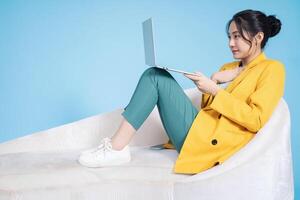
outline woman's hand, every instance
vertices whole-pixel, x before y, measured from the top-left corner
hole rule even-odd
[[[185,76],[193,81],[199,90],[204,93],[213,94],[211,95],[215,96],[220,88],[214,81],[208,78],[200,72],[194,72],[199,75],[195,75],[185,74],[183,75]]]
[[[231,81],[237,76],[238,76],[240,72],[239,68],[233,68],[235,69],[221,71],[219,72],[214,73],[211,77],[211,81],[212,80],[216,83],[223,83]]]

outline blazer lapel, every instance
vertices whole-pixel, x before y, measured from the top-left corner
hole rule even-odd
[[[244,78],[250,71],[250,69],[254,67],[258,64],[267,59],[263,51],[261,54],[260,54],[247,65],[246,65],[244,70],[229,84],[225,90],[226,91],[230,93],[234,90]],[[209,110],[212,110],[212,107],[211,109],[209,105],[201,109],[207,111]],[[213,97],[214,98],[211,94],[210,97],[209,101],[212,101]],[[238,65],[237,66],[238,68]]]
[[[225,88],[225,91],[228,91],[230,93],[232,92],[234,88],[238,86],[239,84],[250,71],[250,69],[257,65],[258,64],[263,61],[266,60],[266,57],[263,51],[261,54],[260,54],[247,65],[246,65],[244,70],[226,87],[228,88]]]

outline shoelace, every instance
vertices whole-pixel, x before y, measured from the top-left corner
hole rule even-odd
[[[102,140],[100,144],[97,148],[93,153],[104,152],[104,156],[106,153],[107,152],[112,151],[112,147],[111,140],[110,138],[106,138],[102,139]]]

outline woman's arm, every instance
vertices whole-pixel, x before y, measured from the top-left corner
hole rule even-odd
[[[211,80],[212,80],[217,83],[219,84],[220,83],[224,83],[229,82],[236,78],[240,73],[242,70],[242,68],[238,67],[234,67],[236,68],[225,70],[219,71],[215,73],[211,76]]]
[[[201,108],[201,109],[205,107],[210,104],[211,101],[213,100],[214,96],[210,94],[204,93],[202,93]],[[220,67],[219,71],[215,73],[211,76],[211,79],[216,83],[220,82],[216,79],[219,78],[215,76],[216,73],[221,72],[226,70],[229,65],[228,64],[224,64],[224,65]]]

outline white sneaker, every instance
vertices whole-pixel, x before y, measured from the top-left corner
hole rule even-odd
[[[102,139],[100,144],[98,147],[87,150],[82,152],[78,160],[81,165],[88,167],[101,167],[119,165],[130,162],[131,158],[129,147],[128,145],[126,146],[121,150],[113,150],[112,148],[111,139],[106,137]]]

